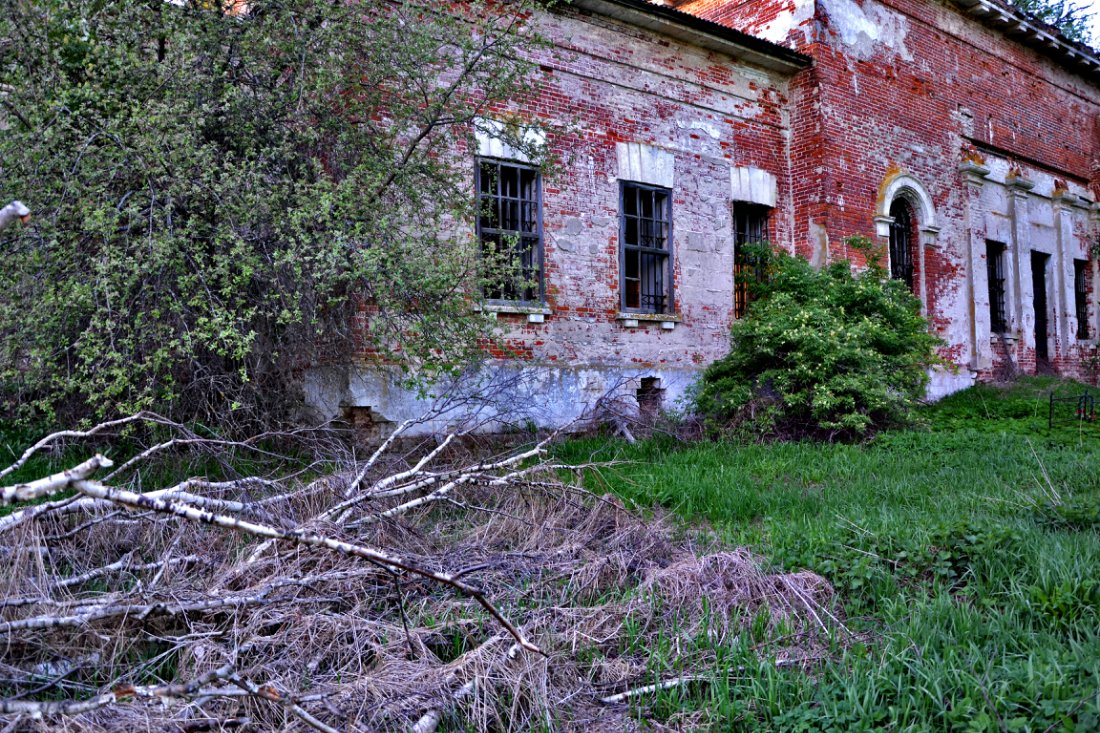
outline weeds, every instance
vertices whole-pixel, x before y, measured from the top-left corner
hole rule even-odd
[[[1095,576],[1100,563],[1100,428],[1094,425],[1047,428],[1048,391],[1081,393],[1083,385],[1028,378],[1012,389],[983,386],[961,393],[923,411],[930,429],[885,433],[863,446],[800,443],[772,445],[704,444],[686,448],[655,440],[629,447],[609,442],[576,443],[565,448],[575,456],[623,459],[620,469],[589,479],[643,506],[663,505],[693,524],[703,520],[726,542],[752,546],[782,571],[811,570],[834,585],[852,635],[861,638],[808,674],[761,663],[745,664],[737,646],[723,649],[721,659],[745,665],[745,671],[704,687],[691,686],[667,693],[668,711],[703,711],[712,725],[723,730],[832,731],[1100,731],[1100,589]]]

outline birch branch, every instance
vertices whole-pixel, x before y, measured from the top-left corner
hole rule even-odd
[[[103,456],[98,454],[72,468],[59,473],[29,482],[0,488],[0,507],[18,501],[26,501],[56,494],[70,487],[74,482],[87,479],[100,469],[112,466],[114,462]]]
[[[135,422],[145,421],[157,424],[175,426],[176,424],[157,414],[144,411],[128,417],[101,423],[86,431],[76,431],[72,430],[56,432],[46,436],[30,447],[26,449],[14,463],[0,471],[0,480],[20,468],[32,457],[38,452],[56,442],[70,438],[88,438],[115,428],[122,427]]]
[[[228,608],[236,609],[245,607],[266,604],[269,589],[265,589],[259,593],[247,596],[239,596],[187,603],[115,604],[78,607],[78,612],[65,616],[50,615],[0,622],[0,633],[8,633],[25,630],[40,630],[84,626],[94,621],[117,617],[135,618],[141,620],[150,616],[195,613]]]
[[[210,695],[218,692],[203,689],[206,685],[230,678],[234,673],[232,666],[224,666],[185,684],[170,684],[150,686],[120,686],[111,691],[83,701],[33,701],[0,699],[0,714],[26,714],[37,718],[79,714],[89,712],[116,702],[132,699],[162,699],[195,697],[199,694]]]
[[[208,564],[210,561],[197,555],[192,555],[170,558],[166,560],[136,565],[132,565],[133,556],[129,554],[109,565],[94,569],[79,575],[61,580],[54,585],[58,588],[66,588],[83,584],[94,579],[117,571],[138,572],[186,564]]]
[[[298,530],[287,531],[268,525],[213,513],[190,505],[104,485],[90,480],[80,480],[73,483],[76,489],[87,496],[138,509],[155,511],[272,540],[283,540],[294,544],[324,548],[343,554],[358,557],[382,566],[411,573],[450,587],[476,601],[522,646],[530,651],[542,654],[541,650],[524,636],[485,596],[480,590],[448,574],[432,571],[400,558],[372,548]]]
[[[350,497],[364,480],[371,469],[379,459],[385,453],[401,434],[411,426],[421,421],[419,420],[410,419],[405,421],[389,434],[383,442],[374,452],[369,458],[354,479],[349,484],[345,491],[345,498]]]
[[[362,518],[347,526],[357,528],[399,516],[419,507],[446,499],[455,488],[470,483],[479,483],[488,487],[506,486],[534,473],[538,473],[559,468],[575,468],[571,466],[545,465],[538,465],[506,474],[502,476],[486,477],[479,473],[464,475],[432,492],[379,513]]]
[[[228,678],[229,680],[254,696],[281,704],[297,717],[304,722],[322,733],[342,733],[336,729],[331,727],[319,720],[295,702],[292,698],[288,698],[279,693],[277,689],[270,685],[259,687],[235,674]]]

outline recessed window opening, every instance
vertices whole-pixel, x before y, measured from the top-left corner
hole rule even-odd
[[[1003,244],[995,242],[987,242],[986,246],[990,317],[990,327],[991,333],[1004,334],[1007,330],[1007,322],[1005,300],[1005,279],[1004,270],[1005,248]]]
[[[1088,339],[1090,335],[1088,320],[1087,261],[1074,259],[1074,288],[1075,310],[1077,322],[1077,339]]]
[[[622,307],[626,310],[648,313],[668,313],[672,311],[671,230],[671,199],[670,190],[633,183],[623,183],[621,189],[622,203],[621,207]]]
[[[906,283],[911,291],[914,286],[914,267],[913,248],[916,218],[909,203],[902,198],[898,198],[892,204],[888,215],[894,219],[890,225],[889,248],[890,267],[891,277]]]
[[[1037,364],[1037,371],[1045,367],[1044,363],[1049,359],[1047,282],[1046,271],[1050,258],[1048,254],[1032,251],[1031,256],[1033,307],[1035,328],[1034,333]]]
[[[479,210],[478,233],[485,269],[484,295],[486,299],[502,301],[538,302],[543,300],[541,211],[540,202],[540,178],[537,170],[520,164],[482,159],[477,168],[477,183]]]
[[[640,386],[636,393],[640,413],[645,416],[655,416],[660,410],[662,406],[664,391],[661,387],[661,379],[653,377],[643,377],[640,381]]]
[[[746,245],[763,244],[769,240],[769,223],[770,207],[739,202],[734,204],[735,242],[735,258],[734,309],[736,319],[745,315],[752,298],[750,287],[751,281],[760,281],[763,277],[761,265],[745,249]]]

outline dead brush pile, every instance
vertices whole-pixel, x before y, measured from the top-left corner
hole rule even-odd
[[[113,423],[88,432],[50,436],[1,474],[3,504],[18,504],[0,523],[0,731],[253,731],[632,730],[647,716],[648,701],[658,688],[693,686],[738,670],[721,670],[714,647],[743,643],[750,626],[770,640],[755,646],[761,660],[796,665],[826,656],[829,635],[842,625],[831,615],[832,589],[813,573],[771,574],[745,549],[723,550],[658,518],[644,520],[612,498],[593,496],[568,479],[594,467],[561,467],[545,460],[546,443],[487,458],[472,458],[453,437],[406,454],[390,439],[365,462],[345,455],[297,473],[212,480],[201,477],[150,487],[152,459],[181,449],[256,456],[261,444],[227,443],[198,436],[146,414],[131,422],[152,422],[172,437],[119,467],[99,455],[55,476],[17,484],[11,478],[30,456],[65,441],[98,440],[131,423]],[[651,649],[676,649],[681,675],[652,668]],[[685,728],[698,721],[685,717],[670,723]]]

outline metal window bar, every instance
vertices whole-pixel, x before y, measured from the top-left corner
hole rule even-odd
[[[627,310],[651,313],[668,313],[672,308],[670,257],[671,249],[671,198],[668,190],[624,182],[621,189],[622,292],[622,307]]]
[[[1074,260],[1074,284],[1075,310],[1077,322],[1077,331],[1076,335],[1078,339],[1088,339],[1090,335],[1088,320],[1087,283],[1087,260]]]
[[[734,299],[735,318],[741,318],[746,314],[748,306],[752,299],[749,286],[751,280],[760,281],[764,277],[760,263],[754,261],[744,250],[743,246],[765,242],[769,239],[768,231],[770,208],[762,206],[741,204],[734,205],[735,230]]]
[[[1004,333],[1008,330],[1005,303],[1004,246],[998,243],[988,242],[986,255],[987,261],[989,302],[990,314],[990,329],[992,333]]]
[[[541,302],[544,297],[540,178],[538,171],[529,167],[501,161],[480,160],[477,171],[477,182],[479,210],[478,233],[484,259],[488,265],[489,275],[484,286],[484,296],[490,300],[529,302]]]
[[[903,281],[912,290],[914,283],[914,268],[912,252],[912,241],[913,221],[912,212],[908,204],[902,200],[898,200],[891,206],[890,215],[894,220],[890,227],[890,239],[889,250],[891,277]]]

